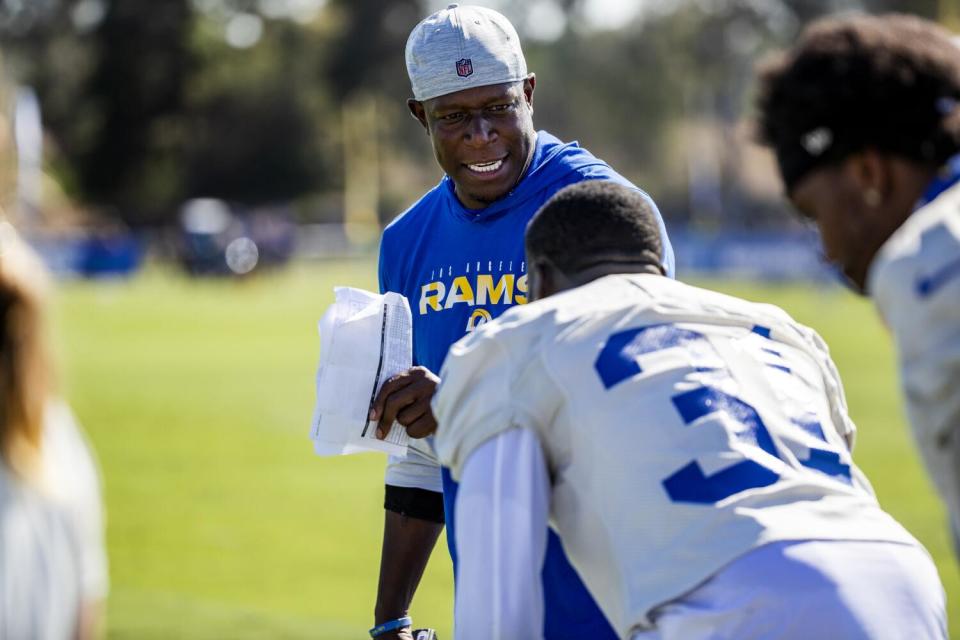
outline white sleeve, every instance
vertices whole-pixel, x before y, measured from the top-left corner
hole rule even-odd
[[[458,640],[525,639],[541,638],[543,634],[543,601],[541,573],[546,547],[550,488],[546,465],[540,442],[531,430],[515,428],[501,433],[477,447],[467,458],[463,470],[456,503],[456,542],[459,556],[455,616],[455,636]]]

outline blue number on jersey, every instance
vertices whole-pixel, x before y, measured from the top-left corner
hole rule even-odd
[[[664,480],[662,484],[673,501],[703,504],[714,504],[741,491],[771,485],[779,479],[778,474],[755,460],[746,459],[708,476],[695,459]],[[621,331],[609,338],[593,365],[607,390],[643,371],[637,360],[641,355],[706,339],[701,333],[665,324]],[[774,458],[782,459],[769,432],[755,408],[749,404],[714,387],[703,386],[673,396],[671,400],[686,425],[713,413],[722,413],[744,427],[737,435],[739,440],[756,447]],[[802,465],[829,475],[845,483],[850,484],[850,466],[844,463],[839,452],[829,449],[809,448],[809,458],[799,461]],[[826,444],[826,438],[821,425],[812,413],[790,421]],[[770,340],[770,329],[755,327],[754,332]],[[790,372],[786,367],[776,366],[781,371]]]
[[[662,484],[673,501],[713,504],[743,490],[766,486],[774,483],[780,478],[777,474],[754,460],[746,459],[709,476],[705,475],[699,463],[694,460],[664,480]],[[748,439],[753,444],[772,456],[777,457],[776,448],[770,435],[759,415],[752,406],[715,388],[705,386],[671,397],[686,426],[706,415],[719,412],[726,414],[744,426],[746,430],[738,435],[740,440]]]

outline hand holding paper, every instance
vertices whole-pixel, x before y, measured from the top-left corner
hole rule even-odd
[[[406,456],[408,438],[406,430],[395,421],[382,441],[376,437],[377,423],[368,419],[377,391],[391,376],[409,369],[412,363],[412,347],[411,314],[406,298],[391,291],[382,295],[347,287],[336,287],[336,302],[328,309],[320,321],[321,353],[316,383],[317,397],[311,433],[316,453],[320,455],[341,455],[365,451],[380,451],[399,456]]]
[[[439,383],[439,378],[424,367],[414,367],[396,375],[385,382],[379,391],[370,418],[378,421],[377,434],[379,438],[395,421],[405,426],[408,436],[415,438],[423,438],[434,433],[437,425],[431,409],[431,401]]]

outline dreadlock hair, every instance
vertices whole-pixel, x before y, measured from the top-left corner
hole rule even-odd
[[[659,225],[650,200],[637,190],[607,180],[587,180],[565,187],[552,196],[533,217],[527,227],[525,238],[528,257],[544,257],[564,273],[570,275],[597,264],[608,262],[661,266],[663,251]]]
[[[46,293],[48,288],[46,272],[40,260],[7,222],[0,222],[0,457],[7,468],[23,479],[39,483],[39,459],[43,427],[43,411],[51,393],[52,371],[48,353],[44,321]]]
[[[762,64],[759,72],[757,132],[761,142],[773,148],[788,192],[810,171],[821,166],[839,163],[850,155],[869,147],[896,155],[919,164],[938,167],[960,150],[960,48],[951,39],[951,33],[933,23],[913,16],[890,14],[881,16],[857,15],[822,19],[807,27],[794,47]]]

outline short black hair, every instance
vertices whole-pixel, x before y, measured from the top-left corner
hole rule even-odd
[[[820,166],[838,163],[850,155],[870,147],[900,156],[922,165],[939,166],[960,150],[960,48],[951,39],[951,34],[936,24],[914,16],[891,14],[880,16],[858,15],[821,19],[808,27],[791,50],[781,53],[761,66],[756,102],[758,110],[758,138],[775,151],[788,193],[805,174]]]
[[[616,262],[662,266],[663,249],[659,223],[651,200],[641,191],[606,180],[587,180],[565,187],[552,196],[533,217],[527,227],[525,238],[528,258],[544,257],[565,274],[573,274],[593,265],[605,262]]]

